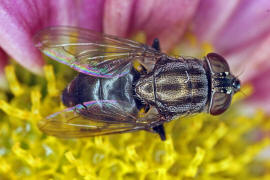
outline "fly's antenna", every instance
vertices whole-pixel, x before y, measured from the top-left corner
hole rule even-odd
[[[245,70],[245,68],[241,68],[240,74],[239,72],[236,76],[236,78],[238,78],[242,75],[244,74]]]

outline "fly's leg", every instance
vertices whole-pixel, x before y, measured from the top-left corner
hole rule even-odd
[[[158,59],[160,59],[159,54],[160,53],[156,53],[157,55],[157,57],[147,57],[147,54],[144,54],[144,58],[139,59],[140,63],[143,65],[146,70],[147,73],[151,72],[153,70]],[[153,48],[152,51],[154,49],[159,52],[161,51],[160,46],[159,40],[156,37],[153,41],[152,45],[151,47]],[[147,45],[146,48],[146,49],[149,48]]]
[[[156,38],[153,40],[152,47],[153,48],[157,50],[157,51],[161,51],[160,44],[158,38]]]
[[[154,131],[154,132],[158,133],[161,139],[161,140],[165,141],[166,139],[166,135],[163,124],[161,124],[152,128]]]

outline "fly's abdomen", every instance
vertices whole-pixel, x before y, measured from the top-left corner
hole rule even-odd
[[[137,106],[137,102],[134,97],[133,82],[140,75],[134,69],[128,74],[122,77],[110,78],[101,78],[87,75],[80,73],[69,85],[63,92],[62,97],[63,104],[67,106],[71,107],[77,104],[82,104],[86,102],[93,101],[114,100],[117,104],[119,101],[119,107],[123,106],[123,109],[126,109],[130,113],[135,113],[139,110]]]

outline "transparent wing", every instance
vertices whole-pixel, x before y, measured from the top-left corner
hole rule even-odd
[[[39,122],[39,128],[44,132],[49,135],[58,136],[56,137],[72,138],[85,137],[103,135],[107,134],[122,133],[131,131],[142,130],[150,130],[151,126],[158,122],[159,120],[157,115],[153,115],[147,116],[143,118],[138,118],[132,114],[126,113],[125,109],[119,107],[119,102],[110,100],[105,100],[103,101],[92,101],[77,105],[73,107],[69,108],[51,115],[44,119]]]
[[[52,58],[71,67],[80,72],[94,76],[111,78],[109,77],[121,76],[126,73],[127,66],[130,66],[131,62],[138,59],[143,64],[155,64],[156,58],[160,56],[161,53],[146,45],[130,40],[110,35],[107,35],[90,30],[83,29],[72,27],[58,26],[60,27],[51,27],[43,30],[36,35],[34,39],[36,46],[47,55]]]

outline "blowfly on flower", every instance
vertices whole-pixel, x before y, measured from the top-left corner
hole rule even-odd
[[[207,112],[213,115],[218,115],[227,110],[230,105],[233,95],[240,90],[240,80],[231,74],[229,66],[223,57],[215,53],[210,53],[202,60],[190,57],[181,57],[175,58],[161,52],[158,39],[154,40],[152,46],[145,45],[134,41],[110,35],[107,35],[89,30],[71,27],[51,27],[42,31],[35,36],[35,44],[41,51],[53,59],[69,66],[79,72],[79,73],[64,90],[62,94],[62,103],[69,108],[51,115],[39,122],[39,128],[47,134],[59,137],[73,138],[94,136],[143,130],[158,133],[163,141],[166,137],[163,124],[175,118],[202,112]]]

